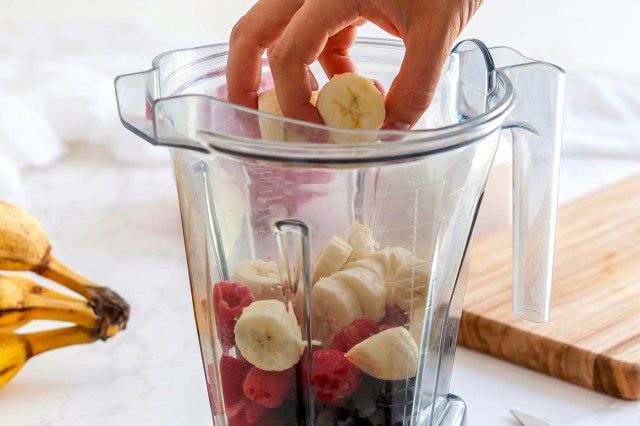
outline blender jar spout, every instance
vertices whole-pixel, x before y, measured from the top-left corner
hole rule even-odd
[[[152,118],[152,103],[155,98],[154,94],[157,94],[157,73],[155,68],[147,71],[138,73],[123,75],[116,78],[115,83],[116,96],[119,116],[125,128],[149,142],[155,145],[157,140]]]

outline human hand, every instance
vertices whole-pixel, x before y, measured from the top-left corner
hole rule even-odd
[[[442,68],[453,43],[481,4],[483,0],[260,0],[235,26],[231,35],[227,74],[228,98],[231,102],[257,109],[257,93],[261,78],[261,57],[266,49],[280,106],[285,116],[322,124],[319,112],[309,102],[311,91],[317,89],[317,84],[308,67],[317,59],[329,78],[336,74],[356,71],[348,53],[356,38],[357,26],[369,21],[405,42],[406,51],[399,73],[392,83],[385,100],[386,115],[384,129],[405,130],[411,128],[425,111],[432,99]]]

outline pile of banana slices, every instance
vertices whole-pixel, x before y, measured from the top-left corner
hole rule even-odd
[[[409,250],[399,247],[378,248],[370,229],[358,223],[353,223],[345,240],[335,235],[331,236],[320,249],[312,271],[311,309],[309,314],[312,337],[319,347],[328,348],[337,334],[356,320],[365,319],[384,325],[387,308],[401,309],[408,319],[404,325],[389,327],[357,344],[346,353],[347,359],[362,371],[376,378],[386,380],[399,380],[415,377],[429,278],[429,262],[415,257]],[[260,260],[247,260],[237,264],[231,280],[247,287],[256,299],[242,311],[235,327],[236,345],[245,359],[258,368],[271,371],[281,371],[296,365],[306,346],[302,339],[302,330],[305,296],[301,285],[292,304],[284,304],[279,267],[275,262]]]
[[[0,388],[18,373],[28,359],[41,353],[69,345],[89,343],[99,340],[107,340],[126,328],[129,315],[129,306],[126,301],[110,289],[95,284],[71,270],[51,255],[51,246],[44,230],[38,221],[27,212],[8,203],[0,201],[0,270],[9,271],[33,272],[50,279],[76,292],[80,296],[72,296],[40,285],[23,275],[11,274],[0,275]],[[74,326],[33,333],[20,333],[19,329],[34,320],[50,320],[76,323]]]

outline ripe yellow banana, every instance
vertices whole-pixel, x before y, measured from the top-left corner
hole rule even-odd
[[[107,288],[99,286],[71,270],[50,254],[51,248],[47,235],[41,225],[34,217],[24,210],[5,202],[0,201],[0,270],[25,271],[32,271],[57,282],[86,297],[97,315],[103,317],[108,321],[110,326],[117,326],[121,329],[125,329],[129,313],[129,305],[118,294]]]
[[[16,375],[26,362],[30,358],[47,351],[71,345],[90,343],[94,341],[98,338],[92,331],[80,326],[65,328],[21,335],[10,332],[0,332],[0,388],[2,388],[10,379]]]
[[[91,330],[102,325],[91,308],[86,301],[61,300],[30,293],[24,290],[7,276],[0,276],[0,330],[14,330],[33,320],[42,319],[73,322]],[[102,332],[107,333],[106,329]]]
[[[69,295],[41,286],[30,279],[24,276],[11,274],[3,276],[12,281],[17,286],[27,293],[38,295],[49,298],[69,301],[85,303],[85,299],[80,298]]]

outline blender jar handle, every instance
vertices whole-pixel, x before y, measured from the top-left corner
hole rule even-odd
[[[564,92],[564,71],[557,66],[528,59],[515,50],[503,47],[489,49],[497,71],[505,74],[512,84],[516,95],[515,106],[502,128],[512,129],[513,139],[513,267],[514,290],[513,310],[520,318],[535,322],[549,322],[558,188]]]

